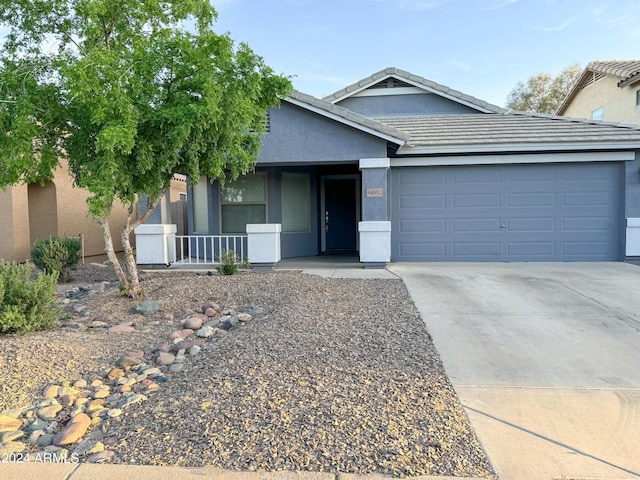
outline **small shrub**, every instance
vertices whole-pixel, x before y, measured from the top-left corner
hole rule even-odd
[[[36,242],[31,252],[32,260],[36,266],[44,272],[50,274],[54,272],[58,272],[59,278],[64,281],[69,280],[69,276],[68,269],[76,267],[80,259],[81,244],[79,240],[71,238],[60,238],[52,236],[47,239],[40,240]]]
[[[233,250],[228,250],[220,255],[219,260],[220,263],[217,267],[218,272],[223,275],[232,275],[236,273],[238,269],[238,258]]]
[[[31,280],[31,267],[27,264],[18,264],[0,260],[0,333],[17,333],[22,334],[32,331],[45,329],[54,326],[60,318],[60,308],[54,296],[56,289],[58,272],[48,273],[40,272],[35,280]]]

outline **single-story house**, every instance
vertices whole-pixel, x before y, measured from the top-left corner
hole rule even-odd
[[[223,186],[204,178],[191,183],[188,198],[188,233],[213,235],[244,233],[248,224],[281,224],[280,245],[282,258],[358,251],[364,266],[379,266],[391,261],[617,261],[640,256],[640,128],[562,117],[512,112],[402,70],[389,67],[322,99],[295,91],[269,112],[268,127],[255,171]]]

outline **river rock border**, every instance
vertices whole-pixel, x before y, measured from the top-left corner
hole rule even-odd
[[[0,455],[28,455],[34,458],[46,458],[54,454],[59,458],[98,463],[110,461],[116,453],[108,448],[118,442],[114,437],[104,438],[109,422],[135,409],[135,405],[145,401],[182,369],[187,358],[199,355],[204,342],[223,341],[231,330],[259,316],[264,315],[264,308],[257,306],[247,313],[222,308],[215,303],[208,303],[200,309],[201,314],[191,310],[185,310],[185,318],[180,322],[182,328],[171,333],[167,341],[153,348],[146,354],[142,350],[132,351],[121,357],[111,367],[77,380],[70,380],[46,386],[42,393],[42,397],[31,406],[14,409],[7,409],[0,412]],[[159,311],[159,304],[153,300],[146,300],[133,306],[134,313],[153,315]],[[130,324],[119,324],[108,329],[109,334],[125,334],[134,330]]]

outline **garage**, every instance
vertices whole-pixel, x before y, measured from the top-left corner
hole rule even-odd
[[[535,261],[616,261],[621,259],[621,233],[623,185],[623,164],[616,162],[578,162],[510,165],[477,165],[392,168],[392,240],[391,261]]]

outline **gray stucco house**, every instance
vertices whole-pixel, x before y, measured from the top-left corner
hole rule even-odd
[[[189,198],[189,234],[244,234],[247,224],[281,224],[281,258],[358,251],[364,266],[379,266],[391,261],[616,261],[640,256],[640,129],[628,126],[509,111],[399,69],[388,68],[322,99],[295,92],[269,113],[269,123],[255,172],[223,187],[204,178],[192,183]]]

